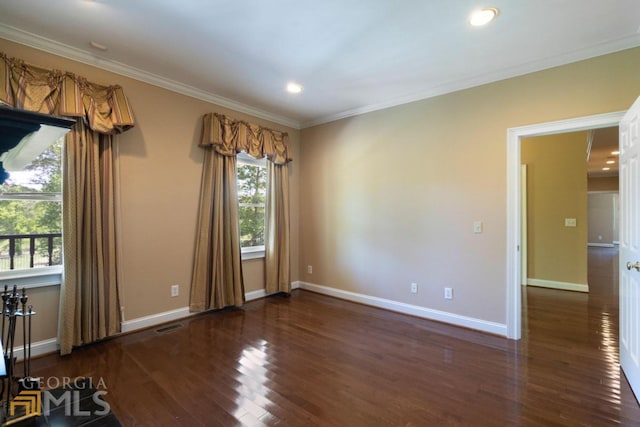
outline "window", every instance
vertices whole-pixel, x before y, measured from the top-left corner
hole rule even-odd
[[[267,181],[266,158],[257,160],[243,153],[238,153],[237,180],[239,207],[240,241],[243,259],[263,257],[265,248],[265,206]]]
[[[62,187],[61,160],[63,137],[47,149],[21,171],[9,172],[9,177],[0,188],[0,279],[39,276],[53,274],[60,276],[62,261],[62,199],[61,195]]]

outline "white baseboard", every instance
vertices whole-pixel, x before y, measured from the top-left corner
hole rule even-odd
[[[265,289],[262,289],[258,290],[245,293],[245,301],[247,302],[266,297],[266,293]]]
[[[124,333],[146,328],[160,324],[187,317],[194,314],[190,312],[189,307],[184,307],[177,309],[168,311],[152,315],[142,317],[122,322],[121,327],[121,331]]]
[[[576,291],[589,293],[589,288],[588,284],[579,284],[566,282],[552,281],[548,280],[528,278],[527,283],[529,286],[533,286],[564,290]]]
[[[612,248],[616,246],[612,243],[588,243],[588,246],[591,247],[603,247]]]
[[[254,291],[246,293],[245,294],[245,299],[247,302],[262,298],[264,298],[268,296],[265,289],[262,289]],[[301,286],[299,281],[294,281],[296,282],[291,282],[291,290],[297,289]]]
[[[121,328],[123,333],[150,327],[188,317],[195,314],[190,312],[189,307],[185,307],[160,313],[130,320],[122,322]],[[245,299],[247,302],[266,297],[266,293],[265,289],[258,290],[245,293]],[[291,286],[294,290],[298,287],[297,282],[292,282]]]
[[[477,330],[503,336],[507,336],[507,329],[506,324],[497,323],[451,313],[408,304],[391,300],[371,296],[305,282],[297,282],[299,288],[342,299],[405,314],[446,323],[454,325]]]
[[[142,317],[122,322],[121,327],[122,333],[129,332],[154,326],[191,316],[195,314],[190,312],[188,306],[177,309]],[[59,351],[59,346],[57,342],[57,338],[51,338],[33,343],[31,347],[31,356],[34,357],[50,353]],[[266,297],[265,289],[253,291],[245,293],[246,302]],[[24,348],[22,346],[14,348],[14,355],[18,360],[22,360],[24,353]],[[300,286],[299,282],[292,282],[291,288],[296,290]]]
[[[31,349],[31,358],[42,355],[58,351],[59,349],[56,338],[51,338],[33,343],[32,342]],[[14,348],[14,356],[19,360],[23,360],[25,351],[23,346]]]

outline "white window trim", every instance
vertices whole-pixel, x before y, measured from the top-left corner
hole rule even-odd
[[[17,192],[15,193],[0,193],[0,200],[24,200],[45,201],[49,201],[62,202],[62,193],[26,192]]]
[[[242,260],[248,260],[252,259],[265,258],[266,254],[265,246],[258,246],[254,247],[242,248],[242,256]]]
[[[12,270],[0,272],[0,291],[6,285],[11,289],[15,284],[19,288],[24,288],[28,289],[51,286],[60,286],[62,282],[63,265],[56,265],[54,266],[40,267],[28,269]]]
[[[238,163],[243,164],[247,164],[257,166],[266,167],[267,158],[266,157],[260,158],[262,159],[257,159],[247,154],[247,153],[243,151],[239,153],[237,153],[237,159]]]
[[[265,247],[264,245],[260,246],[241,248],[241,259],[244,260],[256,259],[261,258],[265,258],[266,254]],[[260,159],[256,159],[250,156],[244,152],[237,153],[237,158],[238,164],[244,164],[256,166],[265,167],[266,169],[266,157]]]

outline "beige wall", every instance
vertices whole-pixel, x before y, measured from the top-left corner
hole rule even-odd
[[[613,244],[614,241],[618,241],[617,213],[618,209],[618,192],[597,192],[588,194],[588,242],[596,244]]]
[[[120,137],[121,205],[122,295],[126,321],[187,306],[202,156],[197,144],[200,131],[200,117],[206,112],[217,111],[290,132],[294,159],[291,168],[292,224],[292,278],[500,323],[505,323],[506,279],[506,128],[627,109],[640,92],[640,49],[634,49],[483,86],[298,131],[78,63],[0,39],[0,51],[41,66],[72,71],[102,84],[122,84],[134,110],[138,126]],[[246,278],[248,291],[261,288],[261,261],[247,261]],[[57,302],[58,289],[51,287],[38,292],[43,307],[53,308]],[[41,326],[56,324],[55,313],[38,313]],[[454,299],[446,302],[442,296],[444,286],[454,287]],[[180,297],[170,298],[169,285],[181,284]],[[472,222],[482,220],[485,232],[473,235]],[[409,294],[410,281],[419,283],[419,293]],[[306,265],[313,265],[313,274],[306,273]]]
[[[35,314],[32,319],[32,343],[55,338],[57,334],[57,315],[59,307],[59,286],[50,286],[30,289],[26,292],[28,297],[27,305],[32,305]],[[17,318],[15,338],[16,341],[15,346],[22,346],[23,342],[23,327],[21,318]]]
[[[619,179],[618,175],[613,177],[588,177],[588,191],[618,191],[619,187]]]
[[[523,139],[521,145],[521,162],[527,165],[527,204],[528,278],[550,281],[587,285],[587,164],[586,160],[587,142],[587,132],[583,131]],[[576,218],[576,227],[565,227],[565,218]]]
[[[203,154],[197,146],[201,130],[201,117],[206,113],[215,111],[288,132],[290,136],[293,161],[291,165],[291,200],[292,280],[298,280],[299,174],[299,131],[211,104],[112,73],[0,39],[0,51],[39,66],[70,71],[102,84],[118,84],[123,87],[134,111],[136,127],[118,137],[121,190],[120,219],[121,229],[119,245],[122,257],[122,278],[120,288],[125,320],[130,320],[188,306],[190,282]],[[38,317],[34,327],[43,329],[36,333],[38,337],[54,337],[57,320],[58,287],[48,287],[38,291]],[[263,289],[263,260],[245,261],[246,291]],[[180,284],[180,297],[170,298],[171,284]]]
[[[303,281],[495,322],[506,323],[506,132],[508,128],[627,109],[640,93],[640,49],[633,49],[458,92],[309,128],[302,131],[300,187],[301,191],[300,276]],[[473,220],[484,221],[484,233],[473,235]],[[443,300],[444,286],[454,287],[454,300]],[[410,294],[410,281],[419,283],[419,293]],[[306,265],[313,265],[313,275],[306,272]]]

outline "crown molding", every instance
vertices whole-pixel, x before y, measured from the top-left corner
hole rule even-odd
[[[299,121],[244,104],[219,95],[201,90],[189,85],[142,70],[117,61],[98,57],[86,51],[4,24],[0,23],[0,38],[24,45],[105,70],[159,87],[174,92],[260,118],[296,129],[300,129],[302,125]]]
[[[604,42],[598,45],[549,58],[539,61],[531,62],[462,80],[451,81],[407,96],[396,98],[383,102],[355,108],[302,123],[301,128],[306,128],[346,118],[406,104],[462,90],[467,89],[556,67],[640,46],[640,35],[636,34],[630,37]]]
[[[320,117],[309,121],[301,122],[288,117],[276,114],[229,99],[125,64],[120,62],[98,57],[86,51],[76,48],[0,23],[0,37],[24,45],[102,69],[191,97],[296,129],[302,129],[351,117],[427,99],[446,94],[571,63],[640,46],[640,34],[620,39],[604,42],[598,45],[539,61],[531,62],[462,80],[452,81],[404,96],[378,103],[371,104]]]

